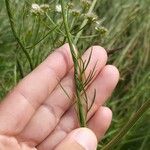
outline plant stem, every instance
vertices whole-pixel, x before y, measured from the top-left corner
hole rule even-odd
[[[10,6],[10,0],[5,0],[6,8],[9,19],[10,24],[12,32],[16,40],[20,46],[23,52],[27,58],[28,61],[30,66],[31,72],[33,70],[33,66],[31,58],[29,54],[24,46],[19,38],[15,29],[13,18],[13,17]]]
[[[68,40],[71,52],[74,64],[74,75],[76,90],[76,98],[77,104],[78,114],[80,125],[81,127],[85,127],[86,125],[86,118],[84,112],[84,110],[81,98],[81,94],[82,90],[80,83],[80,77],[79,77],[80,75],[79,70],[80,64],[78,59],[80,58],[78,53],[76,51],[75,53],[75,48],[73,44],[72,36],[69,29],[67,18],[67,14],[65,8],[64,0],[61,0],[62,12],[62,13],[64,24],[65,29],[67,38]]]
[[[35,47],[41,42],[49,35],[51,35],[49,34],[56,30],[58,26],[55,26],[54,28],[48,31],[49,32],[45,34],[41,39],[31,46],[25,48],[30,49],[31,49]]]
[[[90,14],[93,10],[96,4],[97,0],[93,0],[93,1],[90,8],[89,9],[88,14]],[[83,31],[82,29],[76,36],[75,40],[74,41],[75,46],[76,45]],[[81,25],[80,29],[81,29],[87,24],[88,20],[89,19],[85,19]]]
[[[147,100],[139,109],[131,118],[127,123],[115,137],[105,146],[100,150],[111,150],[113,146],[115,146],[123,137],[133,126],[144,113],[145,112],[150,108],[150,100]]]
[[[55,27],[58,26],[51,18],[46,12],[47,19],[48,18],[50,22],[50,23],[54,25]],[[61,33],[64,37],[65,36],[66,36],[60,28],[57,28],[59,35]],[[59,32],[60,32],[60,33],[59,33]]]

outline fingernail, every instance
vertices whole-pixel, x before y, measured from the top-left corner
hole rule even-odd
[[[79,144],[86,150],[96,150],[97,146],[97,139],[94,133],[90,130],[86,128],[79,128],[81,129],[77,129],[73,132],[72,137],[75,141]]]

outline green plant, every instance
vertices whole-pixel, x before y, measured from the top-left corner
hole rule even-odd
[[[70,46],[70,50],[72,55],[72,57],[74,64],[74,76],[76,91],[75,95],[76,99],[77,107],[77,112],[81,128],[82,127],[86,127],[87,117],[88,112],[91,108],[93,103],[89,107],[88,100],[86,92],[86,88],[89,83],[90,83],[93,78],[95,73],[95,69],[93,67],[93,69],[90,74],[89,74],[87,78],[85,78],[85,71],[88,66],[92,53],[92,49],[88,60],[84,61],[82,60],[81,55],[78,51],[74,50],[76,49],[73,43],[72,36],[70,32],[69,26],[68,24],[67,13],[67,9],[64,0],[61,0],[62,12],[62,13],[64,24],[65,29],[67,38]],[[92,100],[94,103],[96,92],[97,91],[95,91],[93,100]],[[81,29],[80,33],[82,31]]]
[[[91,4],[78,6],[79,0],[73,1],[67,6],[73,11],[69,11],[68,19],[68,23],[70,26],[69,30],[72,34],[73,43],[78,47],[80,53],[83,53],[83,49],[95,44],[99,44],[107,49],[111,49],[123,47],[121,51],[109,56],[109,63],[116,65],[118,67],[121,74],[121,79],[117,88],[111,99],[107,104],[113,111],[113,121],[110,129],[102,141],[99,145],[99,148],[104,148],[115,136],[130,118],[143,104],[148,102],[150,95],[150,89],[149,85],[150,83],[149,72],[150,40],[149,36],[150,32],[150,16],[148,12],[150,3],[149,0],[127,0],[117,1],[119,0],[109,1],[103,0],[97,1],[95,6],[92,10],[92,15],[87,15],[87,13]],[[13,20],[17,36],[25,48],[31,59],[33,67],[35,67],[50,53],[57,47],[58,47],[68,40],[63,27],[63,20],[60,12],[56,11],[55,7],[60,4],[58,0],[48,3],[49,7],[44,13],[38,14],[31,12],[33,0],[22,1],[13,0],[9,1]],[[29,62],[13,34],[11,33],[3,1],[0,1],[0,63],[0,98],[4,97],[7,92],[17,83],[19,79],[27,74],[31,69]],[[150,111],[146,111],[139,121],[136,124],[117,145],[110,148],[115,150],[126,149],[145,150],[149,145],[149,119]],[[46,0],[39,0],[35,2],[40,6],[44,3],[48,4]],[[101,36],[102,31],[106,30],[103,26],[107,28],[107,32],[106,36]],[[81,27],[83,19],[88,21]],[[80,36],[75,36],[80,33]]]
[[[22,42],[18,36],[17,32],[16,31],[14,22],[13,17],[10,6],[10,1],[9,0],[5,0],[7,13],[8,13],[9,20],[13,34],[16,40],[20,46],[23,52],[26,56],[29,62],[31,71],[33,70],[33,66],[32,61],[29,54],[24,46]]]

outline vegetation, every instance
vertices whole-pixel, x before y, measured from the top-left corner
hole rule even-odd
[[[118,67],[121,74],[121,79],[111,99],[107,104],[113,111],[113,121],[111,127],[97,149],[107,149],[107,143],[114,139],[115,135],[121,132],[122,136],[125,128],[129,129],[134,120],[130,121],[126,126],[126,124],[131,118],[135,119],[140,112],[139,108],[143,105],[144,108],[148,109],[150,104],[150,72],[149,68],[150,64],[150,15],[149,10],[150,0],[115,0],[111,1],[105,0],[92,0],[94,1],[80,0],[80,6],[79,4],[79,0],[67,2],[68,14],[68,19],[67,23],[74,40],[72,42],[77,46],[81,53],[88,47],[95,44],[98,44],[104,47],[109,53],[109,63],[116,65]],[[63,19],[59,0],[50,1],[46,0],[26,0],[22,1],[16,0],[12,0],[7,8],[9,17],[8,17],[4,1],[0,1],[0,98],[2,99],[5,95],[21,78],[27,74],[41,62],[49,54],[56,48],[60,46],[67,41],[66,31],[63,25]],[[121,150],[127,149],[136,150],[147,150],[150,146],[150,127],[149,129],[150,121],[150,111],[143,112],[144,114],[134,127],[126,133],[126,136],[110,149]],[[118,51],[111,53],[113,49]],[[13,15],[9,15],[10,10]],[[138,113],[134,113],[139,109]]]

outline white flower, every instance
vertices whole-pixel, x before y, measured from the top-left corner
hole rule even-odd
[[[62,8],[60,4],[56,5],[56,8],[55,8],[57,12],[62,12]]]
[[[31,4],[33,5],[31,6],[34,11],[40,11],[41,9],[39,5],[34,3],[35,4]]]
[[[35,3],[33,3],[31,7],[31,12],[37,15],[38,14],[44,13],[43,12],[43,11],[39,5]]]

